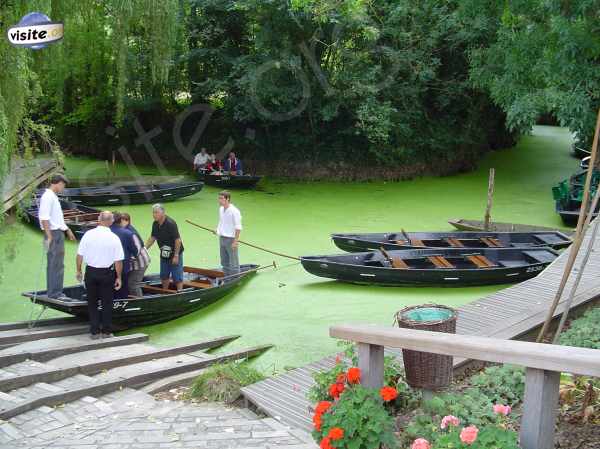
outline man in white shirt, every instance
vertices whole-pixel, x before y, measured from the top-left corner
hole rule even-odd
[[[99,225],[94,229],[87,231],[84,235],[79,245],[76,262],[77,266],[77,278],[80,283],[84,278],[87,297],[91,339],[98,339],[101,331],[104,338],[112,337],[112,316],[114,291],[121,288],[124,253],[119,237],[109,229],[115,219],[110,211],[104,211],[99,214]],[[85,261],[86,266],[85,279],[82,274],[82,265]],[[98,307],[100,302],[102,308],[100,320]]]
[[[45,235],[44,240],[44,244],[47,250],[47,296],[54,299],[63,298],[64,266],[64,256],[65,252],[64,245],[65,237],[64,239],[65,232],[70,240],[75,240],[75,237],[70,229],[66,226],[61,205],[57,195],[63,191],[68,181],[63,175],[57,174],[52,177],[50,181],[50,186],[42,195],[39,202],[38,217],[41,228]]]
[[[193,163],[193,167],[195,172],[197,172],[201,170],[204,170],[209,160],[209,155],[207,152],[206,148],[202,148],[200,152],[195,157]]]
[[[239,239],[242,228],[242,221],[241,214],[238,208],[231,203],[231,194],[227,191],[223,191],[219,193],[218,200],[220,205],[219,212],[219,222],[216,233],[219,237],[221,263],[225,276],[236,274],[240,272],[238,251]]]

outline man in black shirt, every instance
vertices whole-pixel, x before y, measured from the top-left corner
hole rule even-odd
[[[162,284],[162,288],[168,289],[170,285],[171,277],[178,291],[183,290],[183,254],[184,248],[181,240],[176,222],[165,214],[165,210],[163,206],[159,204],[155,204],[152,209],[154,221],[150,238],[146,242],[145,246],[148,250],[157,241],[160,252],[160,276]]]

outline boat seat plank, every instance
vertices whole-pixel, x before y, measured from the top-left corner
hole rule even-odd
[[[406,263],[405,261],[398,257],[392,257],[391,260],[392,267],[398,269],[408,269],[409,267]]]
[[[490,237],[481,237],[480,240],[489,247],[493,248],[498,247],[503,247],[502,243],[496,238]]]
[[[445,257],[441,256],[430,256],[426,258],[438,268],[445,268],[443,269],[451,268],[455,268],[454,265],[449,262]]]
[[[183,271],[187,273],[201,274],[202,275],[214,278],[224,277],[224,272],[222,271],[212,270],[192,267],[188,266],[184,266]]]
[[[496,265],[489,260],[489,259],[482,255],[470,255],[472,256],[467,256],[467,259],[477,266],[479,268],[486,268],[494,267],[498,266]]]
[[[464,247],[464,245],[460,240],[456,238],[448,237],[446,240],[450,246],[455,247]]]
[[[143,287],[142,285],[142,290],[144,291],[156,293],[169,294],[173,294],[177,293],[176,290],[166,289],[159,287],[152,286],[148,285],[144,285]]]
[[[551,253],[547,251],[543,250],[531,250],[527,251],[523,251],[523,254],[528,256],[540,263],[544,263],[551,262],[554,260],[554,255]]]
[[[422,240],[418,239],[415,239],[411,238],[410,241],[411,245],[417,247],[425,247],[425,245]]]
[[[204,289],[213,287],[211,283],[200,282],[198,281],[184,281],[183,284],[184,287],[188,287]]]

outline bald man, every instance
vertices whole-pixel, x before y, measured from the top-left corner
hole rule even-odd
[[[77,278],[80,283],[84,279],[87,296],[91,338],[95,340],[101,337],[105,338],[112,337],[112,316],[114,292],[120,289],[122,284],[122,273],[124,254],[120,239],[109,229],[114,222],[114,215],[108,211],[104,211],[99,214],[97,227],[85,233],[79,245],[76,262],[77,266]],[[85,279],[82,274],[82,263],[86,263]],[[102,307],[101,318],[98,309],[100,303]]]

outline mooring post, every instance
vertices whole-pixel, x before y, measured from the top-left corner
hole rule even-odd
[[[520,435],[521,447],[525,449],[554,449],[555,424],[557,415],[560,381],[560,373],[552,371],[530,368],[526,368],[525,392]]]
[[[384,346],[374,345],[363,343],[358,343],[358,364],[361,371],[361,384],[368,388],[382,388],[384,381]]]

